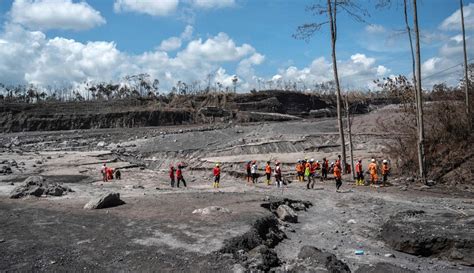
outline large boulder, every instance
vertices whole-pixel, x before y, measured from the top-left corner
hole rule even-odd
[[[277,208],[276,213],[277,215],[279,219],[280,219],[287,222],[296,223],[298,222],[298,216],[296,212],[293,209],[286,205],[281,205]]]
[[[474,265],[474,228],[474,220],[470,217],[464,217],[463,215],[451,213],[429,213],[422,211],[415,211],[411,210],[398,213],[390,218],[382,227],[381,236],[391,247],[399,251],[419,256],[429,257],[432,256],[454,261],[457,263],[472,266]]]
[[[74,192],[70,188],[56,183],[47,183],[44,178],[45,177],[39,176],[31,176],[26,178],[23,184],[13,189],[13,190],[10,194],[10,198],[14,199],[21,198],[27,196],[34,196],[39,197],[43,195],[60,196],[69,192]]]
[[[120,199],[120,193],[110,192],[97,197],[92,199],[84,206],[84,209],[99,209],[118,206],[126,203]]]

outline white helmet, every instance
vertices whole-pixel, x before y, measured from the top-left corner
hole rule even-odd
[[[312,158],[311,157],[310,162],[314,162],[314,159]]]
[[[372,159],[371,162],[375,163],[375,159]]]
[[[388,162],[387,160],[383,160],[384,165],[385,163],[389,163]]]
[[[318,160],[315,162],[319,163],[321,161]]]

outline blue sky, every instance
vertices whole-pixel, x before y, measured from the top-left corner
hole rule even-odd
[[[0,0],[0,17],[2,24],[0,35],[0,81],[9,83],[62,84],[79,84],[85,81],[115,81],[128,74],[147,73],[160,80],[163,90],[168,89],[179,80],[188,82],[205,80],[207,74],[213,74],[213,81],[229,85],[233,76],[239,77],[239,90],[244,91],[258,86],[259,82],[278,81],[296,81],[307,87],[332,79],[329,35],[326,25],[308,43],[291,38],[297,26],[307,22],[327,20],[324,16],[316,17],[305,11],[305,7],[316,1],[302,0],[160,0],[155,1],[119,0],[93,0],[83,1],[61,0]],[[389,9],[377,10],[373,8],[375,0],[359,1],[370,13],[366,23],[356,22],[344,13],[339,14],[337,51],[342,77],[341,82],[345,88],[373,88],[372,79],[399,74],[409,75],[411,65],[406,34],[401,32],[404,28],[401,0],[392,5]],[[462,62],[459,39],[460,23],[456,24],[459,2],[450,0],[419,0],[419,19],[422,37],[423,75],[441,74],[424,81],[429,86],[437,82],[456,83],[460,75],[461,65],[443,73],[439,72]],[[474,0],[464,0],[467,27],[469,58],[474,58],[471,36],[474,32]]]

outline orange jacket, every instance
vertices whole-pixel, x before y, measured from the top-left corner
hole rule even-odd
[[[356,169],[356,173],[362,173],[362,164],[361,163],[357,163],[355,169]]]
[[[299,172],[303,172],[303,165],[299,163],[296,165],[296,171]]]
[[[335,177],[340,179],[342,176],[341,177],[341,172],[340,168],[336,165],[334,167],[334,175]]]
[[[311,170],[311,163],[309,162],[308,161],[305,165],[305,171],[307,169]]]
[[[271,166],[270,165],[266,165],[265,169],[265,173],[267,174],[271,174]]]
[[[377,174],[377,170],[378,168],[377,164],[372,162],[372,163],[369,164],[368,169],[371,175],[375,175]]]
[[[383,164],[382,169],[382,173],[383,175],[388,174],[390,169],[388,165],[389,164]]]

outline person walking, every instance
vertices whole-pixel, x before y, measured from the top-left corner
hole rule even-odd
[[[220,178],[221,171],[220,166],[217,162],[216,165],[213,170],[214,178],[213,188],[219,188]]]
[[[180,181],[182,181],[185,188],[186,186],[187,188],[186,181],[184,179],[183,174],[183,170],[182,172],[183,166],[179,164],[178,166],[178,170],[176,171],[177,183],[177,187],[179,188]]]
[[[272,162],[268,161],[267,162],[267,163],[265,167],[266,183],[268,185],[272,184],[271,183],[271,178],[272,170],[270,164]]]
[[[257,182],[258,176],[257,171],[258,173],[258,167],[256,161],[254,161],[252,162],[251,171],[252,179],[252,183],[256,184],[258,181]]]
[[[304,166],[303,168],[302,160],[299,159],[296,165],[297,178],[299,182],[303,182],[304,178]]]
[[[364,185],[364,179],[363,170],[362,161],[363,160],[359,159],[355,167],[356,175],[356,185]]]
[[[339,192],[339,190],[342,185],[342,176],[340,167],[337,165],[335,165],[334,168],[334,176],[336,183],[336,192]]]
[[[170,167],[169,174],[171,187],[174,187],[175,183],[175,171],[176,171],[173,165],[170,165]]]
[[[308,163],[307,162],[308,173],[309,171],[308,178],[307,189],[314,188],[314,183],[315,183],[314,179],[315,173],[315,167],[314,159],[310,159]]]
[[[376,161],[373,157],[373,159],[371,159],[371,163],[369,164],[368,168],[371,178],[371,184],[374,185],[377,183],[378,179],[378,167],[376,163]]]
[[[101,167],[102,181],[104,182],[108,182],[107,176],[107,172],[108,168],[107,169],[106,163],[103,163],[103,166]]]
[[[246,179],[247,177],[247,182],[250,183],[252,178],[251,169],[251,161],[248,161],[246,165],[246,175],[247,173]]]
[[[327,159],[325,158],[323,158],[321,169],[321,181],[326,180],[327,180],[327,176],[329,168],[329,163]]]
[[[389,171],[390,173],[390,168],[388,164],[388,161],[387,160],[383,160],[382,170],[383,184],[384,188],[388,179]]]
[[[275,166],[276,164],[275,171],[274,170],[275,174],[276,185],[278,188],[282,187],[282,175],[281,171],[280,162],[278,161],[276,161]]]

